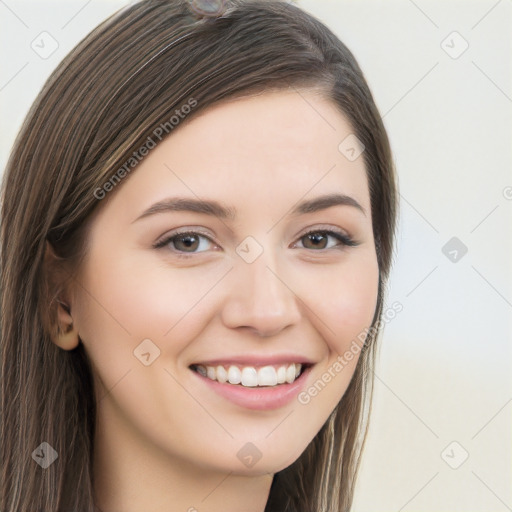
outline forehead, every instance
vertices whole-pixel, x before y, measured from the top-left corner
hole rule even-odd
[[[369,211],[369,197],[366,173],[363,156],[351,161],[340,148],[340,143],[353,135],[353,130],[346,118],[333,103],[313,90],[268,92],[215,104],[174,129],[170,136],[157,143],[138,165],[115,196],[112,202],[129,202],[134,208],[171,194],[207,197],[213,196],[235,206],[235,211],[244,207],[271,207],[283,201],[291,206],[304,195],[336,192],[353,196]]]

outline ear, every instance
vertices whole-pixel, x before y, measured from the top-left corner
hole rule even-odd
[[[44,269],[46,280],[47,297],[48,301],[46,322],[52,340],[56,345],[65,350],[71,350],[77,347],[80,341],[77,328],[73,321],[71,306],[68,295],[68,284],[70,280],[70,274],[67,270],[62,259],[58,256],[50,243],[46,240],[46,245],[44,261]]]

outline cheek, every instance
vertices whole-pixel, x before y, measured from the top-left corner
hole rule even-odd
[[[351,341],[355,339],[370,326],[373,319],[377,302],[379,273],[377,261],[373,251],[366,253],[359,253],[335,270],[327,268],[315,271],[314,280],[310,279],[302,283],[304,301],[312,311],[311,318],[317,317],[316,326],[323,335],[329,350],[342,354],[350,345]],[[315,285],[311,286],[312,281]]]
[[[336,272],[327,269],[322,279],[315,281],[317,286],[309,288],[309,292],[305,294],[307,304],[314,314],[309,316],[324,340],[324,359],[312,375],[308,385],[298,396],[298,402],[304,413],[303,427],[314,436],[323,423],[343,397],[353,377],[367,333],[373,319],[377,302],[379,272],[376,257],[370,250],[368,254],[359,254],[358,258],[339,266]]]
[[[110,260],[103,258],[90,259],[89,265],[81,280],[85,293],[81,293],[77,301],[79,314],[78,322],[80,336],[88,348],[93,349],[100,344],[102,351],[125,353],[130,354],[146,338],[154,340],[160,350],[177,354],[199,333],[203,326],[200,319],[210,314],[204,309],[208,301],[208,295],[227,273],[229,266],[215,268],[207,271],[199,266],[195,268],[171,268],[164,263],[157,263],[133,259],[114,258]]]

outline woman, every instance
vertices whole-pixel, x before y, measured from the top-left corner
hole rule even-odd
[[[392,255],[397,193],[388,139],[363,74],[348,49],[319,21],[284,1],[189,2],[184,0],[144,0],[120,11],[95,29],[62,62],[41,91],[18,136],[4,176],[2,215],[2,413],[1,434],[2,478],[1,511],[146,511],[349,511],[367,425],[376,342]]]

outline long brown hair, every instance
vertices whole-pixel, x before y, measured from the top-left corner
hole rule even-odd
[[[93,512],[92,450],[94,439],[95,407],[90,364],[82,344],[72,351],[61,350],[51,340],[55,315],[55,294],[45,270],[45,247],[48,240],[62,261],[76,269],[85,253],[88,221],[103,203],[95,195],[155,130],[193,97],[197,104],[190,116],[223,99],[274,89],[307,87],[319,89],[342,110],[365,149],[363,155],[368,177],[376,250],[380,272],[378,302],[372,326],[381,319],[385,286],[391,265],[397,201],[395,178],[388,138],[365,79],[352,54],[326,26],[297,7],[280,0],[234,0],[226,3],[217,17],[201,16],[188,0],[145,0],[124,8],[92,31],[58,66],[37,97],[16,140],[3,180],[1,220],[1,413],[0,432],[1,484],[0,507],[1,512],[39,511],[50,512]],[[378,328],[369,333],[350,384],[340,403],[298,460],[274,476],[265,512],[338,512],[350,510],[361,451],[366,435]],[[44,441],[57,451],[59,459],[44,470],[32,460],[32,453]]]

